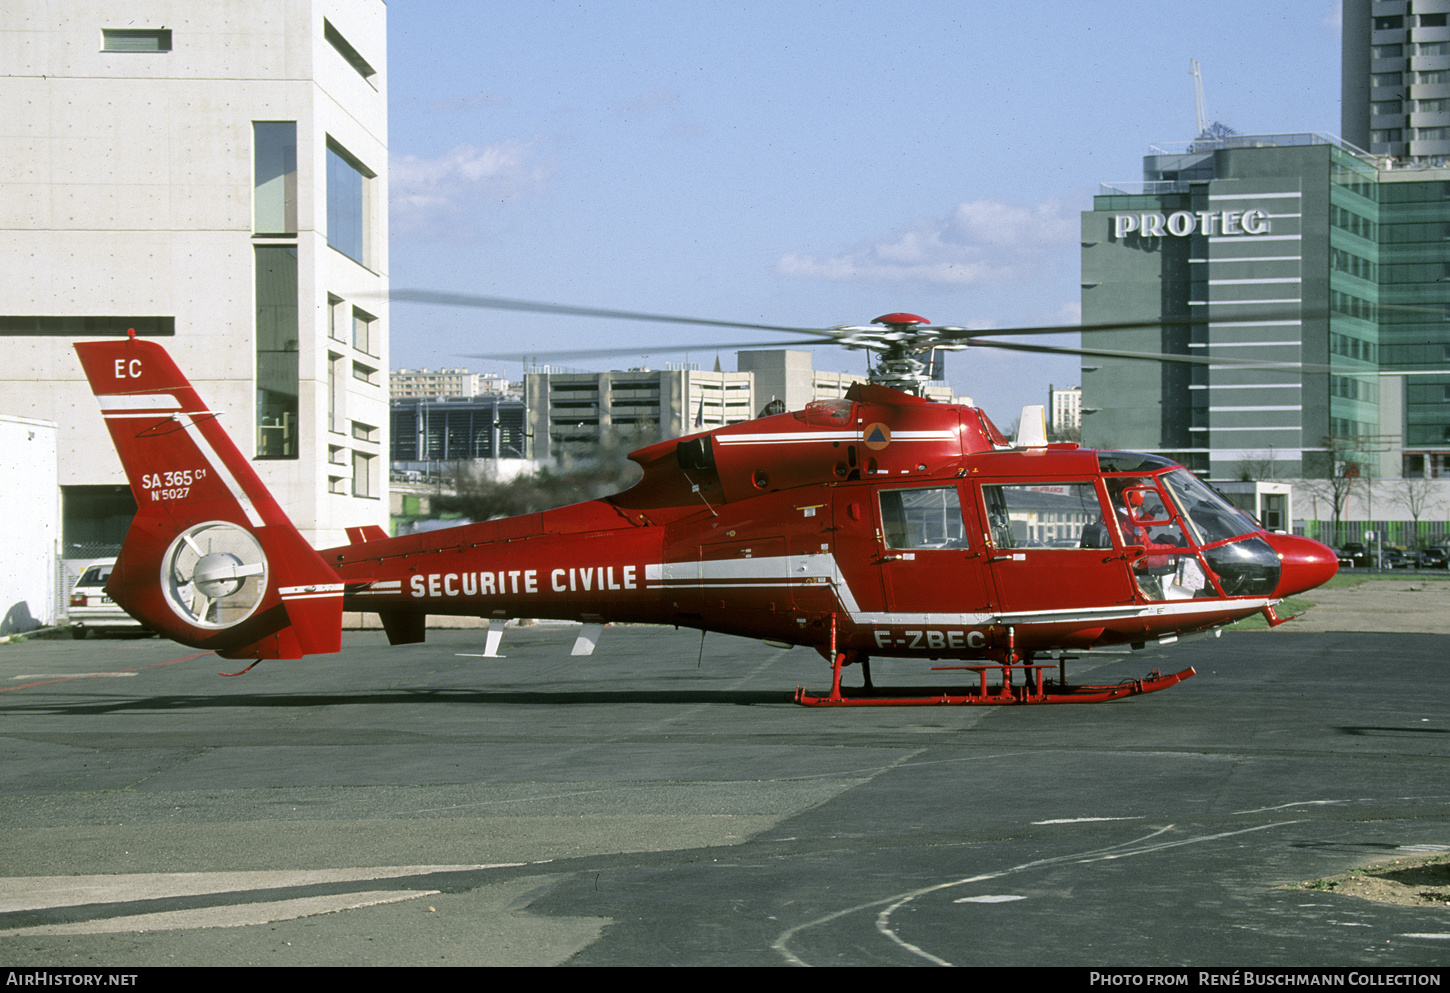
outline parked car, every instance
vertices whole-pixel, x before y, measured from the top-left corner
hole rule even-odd
[[[1381,550],[1381,567],[1387,569],[1411,568],[1412,564],[1409,558],[1403,550],[1392,547],[1387,547]]]
[[[1420,568],[1425,569],[1435,568],[1440,569],[1447,569],[1447,561],[1450,561],[1450,554],[1445,547],[1431,546],[1422,550],[1420,554]]]
[[[1337,552],[1338,561],[1340,565],[1350,567],[1365,566],[1371,564],[1372,556],[1370,552],[1363,543],[1353,542],[1344,544]]]
[[[84,639],[91,631],[126,631],[139,632],[144,630],[139,622],[126,613],[105,594],[104,587],[111,574],[115,559],[106,559],[92,563],[86,567],[71,593],[68,611],[72,636],[77,639]]]

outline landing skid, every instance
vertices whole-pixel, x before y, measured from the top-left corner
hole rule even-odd
[[[1143,679],[1132,679],[1109,685],[1055,685],[1042,679],[1041,670],[1047,666],[1030,664],[1009,666],[991,664],[987,665],[941,667],[973,670],[979,674],[981,683],[977,687],[899,688],[866,686],[848,690],[840,686],[838,668],[832,691],[828,696],[812,696],[799,686],[794,701],[805,706],[901,706],[1090,703],[1104,702],[1165,689],[1195,675],[1193,667],[1166,676],[1156,669]],[[1028,681],[1024,686],[1010,683],[1010,669],[1025,669]],[[1007,677],[999,686],[988,687],[987,673],[991,669]]]

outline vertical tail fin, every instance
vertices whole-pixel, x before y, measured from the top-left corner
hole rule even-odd
[[[213,414],[159,343],[134,338],[75,344],[139,508],[106,589],[115,601],[149,627],[184,644],[214,650],[228,658],[290,658],[339,650],[343,585],[338,576],[296,530]]]

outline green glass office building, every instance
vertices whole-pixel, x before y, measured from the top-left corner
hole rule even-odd
[[[1162,364],[1111,356],[1086,357],[1083,364],[1083,436],[1085,445],[1160,452],[1216,479],[1321,477],[1348,473],[1380,478],[1450,475],[1450,257],[1450,168],[1398,168],[1328,135],[1294,134],[1202,138],[1179,148],[1151,148],[1141,182],[1106,184],[1082,218],[1083,324],[1171,319],[1161,326],[1091,334],[1083,344],[1107,350],[1177,354],[1205,360],[1198,364]]]

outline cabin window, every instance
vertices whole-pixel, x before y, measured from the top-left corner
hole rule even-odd
[[[994,546],[999,549],[1044,548],[1074,548],[1103,549],[1112,547],[1111,537],[1095,487],[1087,482],[1043,482],[1008,485],[988,485],[982,487]]]
[[[955,486],[884,490],[879,493],[883,536],[887,549],[935,549],[968,547],[958,492]]]

